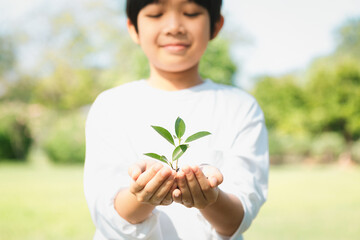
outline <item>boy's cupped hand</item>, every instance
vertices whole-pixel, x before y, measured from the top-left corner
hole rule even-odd
[[[192,167],[186,166],[182,168],[181,172],[177,173],[176,180],[178,188],[173,190],[173,194],[172,194],[174,202],[180,203],[188,207],[194,207],[199,209],[203,209],[208,206],[216,202],[219,194],[218,186],[223,182],[223,176],[219,170],[215,167],[209,165],[205,165],[200,168],[199,166],[194,166]]]
[[[176,175],[175,171],[159,163],[150,160],[146,160],[133,165],[129,168],[128,173],[132,179],[129,190],[133,194],[134,194],[139,202],[148,203],[154,205],[168,205],[173,202],[172,193],[177,187],[175,179]]]
[[[223,176],[217,168],[209,165],[201,166],[187,166],[183,167],[181,171],[177,173],[166,166],[151,160],[147,160],[145,161],[139,162],[131,166],[128,171],[132,181],[129,188],[131,193],[134,194],[139,202],[148,203],[156,206],[159,205],[169,205],[174,201],[190,208],[191,207],[202,209],[216,202],[219,194],[218,186],[223,182]]]

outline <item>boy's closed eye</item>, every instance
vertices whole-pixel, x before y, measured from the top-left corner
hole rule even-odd
[[[186,16],[190,17],[194,17],[198,16],[202,14],[207,10],[205,9],[201,6],[197,4],[192,2],[188,2],[184,7],[183,10],[183,14]]]
[[[202,14],[207,10],[202,8],[204,7],[192,2],[186,2],[180,7],[179,7],[177,11],[187,17],[194,18]],[[159,18],[165,14],[169,10],[166,6],[165,4],[159,3],[151,3],[146,6],[143,10],[144,10],[145,16],[152,18]]]
[[[150,14],[146,14],[147,17],[152,18],[158,18],[162,16],[164,14],[160,13],[154,13]]]
[[[192,13],[191,12],[187,13],[185,11],[184,15],[188,17],[193,17],[191,18],[199,16],[201,13],[200,12],[196,12]]]
[[[191,18],[194,18],[202,14],[199,12],[190,13],[192,12],[186,12],[184,13],[183,14],[183,15]],[[154,13],[150,14],[146,14],[147,17],[154,18],[158,18],[162,16],[164,14],[162,13]]]

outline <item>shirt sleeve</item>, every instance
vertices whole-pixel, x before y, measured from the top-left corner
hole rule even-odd
[[[244,116],[242,113],[242,118],[239,117],[239,128],[229,151],[223,153],[224,165],[222,172],[224,176],[224,182],[221,186],[222,190],[236,195],[240,200],[244,208],[244,217],[240,226],[230,239],[233,240],[238,239],[242,239],[241,235],[248,229],[259,210],[266,200],[267,196],[269,160],[268,153],[268,142],[267,131],[265,125],[263,114],[255,99]]]
[[[139,224],[131,224],[121,217],[114,208],[114,201],[117,194],[121,189],[129,186],[130,180],[127,173],[128,168],[133,162],[137,161],[137,157],[131,150],[131,146],[125,135],[119,126],[120,124],[112,112],[111,105],[111,101],[102,95],[100,95],[91,107],[86,124],[86,155],[84,171],[84,191],[92,219],[98,232],[106,239],[147,239],[150,237],[154,239],[162,239],[158,222],[158,215],[155,210],[147,220]]]

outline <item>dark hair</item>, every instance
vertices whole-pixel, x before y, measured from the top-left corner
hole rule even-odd
[[[220,19],[221,15],[220,11],[221,11],[222,0],[189,0],[207,9],[208,12],[210,17],[210,37],[212,37],[215,29],[215,25]],[[126,3],[126,12],[127,16],[135,27],[136,31],[138,31],[137,20],[138,15],[141,9],[145,7],[147,5],[151,3],[157,2],[160,0],[127,0]]]

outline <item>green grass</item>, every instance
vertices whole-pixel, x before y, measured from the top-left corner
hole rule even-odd
[[[271,167],[270,179],[269,198],[251,227],[245,235],[245,240],[294,240],[298,239],[315,240],[350,240],[357,239],[360,234],[359,224],[360,220],[360,168],[340,169],[333,166],[313,167],[293,166]],[[83,194],[82,179],[82,167],[36,167],[32,165],[1,163],[0,168],[0,239],[15,240],[15,239],[60,240],[67,239],[84,240],[92,239],[94,227],[91,221]]]
[[[87,240],[92,239],[94,232],[94,227],[91,220],[84,197],[82,183],[82,167],[52,167],[40,168],[27,165],[18,165],[0,164],[0,239],[14,240],[16,239],[27,240],[57,240],[72,239]]]
[[[335,166],[299,167],[287,167],[272,167],[270,175],[268,201],[264,206],[250,229],[245,235],[246,240],[266,239],[267,240],[295,240],[299,239],[314,240],[351,240],[358,239],[360,235],[360,168],[342,169]]]

